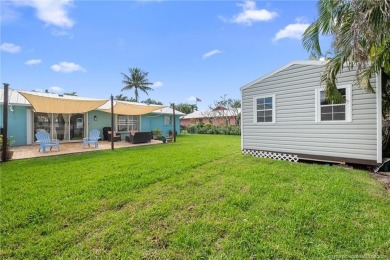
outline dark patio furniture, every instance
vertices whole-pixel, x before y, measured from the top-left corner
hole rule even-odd
[[[127,141],[130,141],[130,143],[135,144],[140,143],[144,143],[151,142],[150,132],[137,132],[133,133],[130,133],[130,139],[126,138]]]
[[[108,140],[108,131],[111,131],[111,127],[103,127],[103,140]]]
[[[121,141],[121,135],[117,133],[114,131],[113,137],[113,141],[115,142],[117,141]],[[111,135],[112,137],[111,131],[109,131],[107,132],[108,136],[108,141],[111,141]]]

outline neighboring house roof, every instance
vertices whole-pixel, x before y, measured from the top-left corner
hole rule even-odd
[[[321,66],[327,63],[327,61],[311,60],[307,60],[309,61],[296,61],[290,62],[290,63],[267,74],[247,84],[240,88],[241,91],[248,87],[249,87],[259,82],[272,76],[277,73],[282,71],[291,66],[296,65],[312,65]]]
[[[181,118],[184,119],[190,119],[203,118],[216,117],[220,117],[222,112],[219,112],[222,110],[203,110],[199,111],[196,111]],[[234,116],[238,115],[234,112],[236,111],[228,110],[226,111],[228,116]],[[239,115],[241,112],[241,108],[237,108],[237,111]]]

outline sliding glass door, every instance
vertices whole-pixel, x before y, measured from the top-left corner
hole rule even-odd
[[[36,132],[45,131],[51,134],[51,138],[55,139],[59,139],[61,141],[82,140],[84,136],[84,114],[68,114],[34,113],[34,138]]]
[[[71,114],[70,117],[70,140],[79,140],[83,139],[84,135],[84,115],[82,114]]]

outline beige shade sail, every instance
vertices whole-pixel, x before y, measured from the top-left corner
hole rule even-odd
[[[125,115],[141,115],[150,113],[159,109],[161,109],[165,107],[166,106],[154,105],[149,105],[140,103],[121,101],[114,101],[114,114]],[[109,113],[111,113],[111,102],[107,102],[105,105],[99,108],[102,111]]]
[[[62,96],[55,94],[48,93],[30,92],[19,91],[19,93],[27,99],[33,108],[36,112],[51,113],[62,113],[66,114],[79,113],[85,113],[89,111],[93,110],[99,107],[108,102],[108,100],[100,99],[93,99],[83,98],[76,96],[68,96],[66,95]]]

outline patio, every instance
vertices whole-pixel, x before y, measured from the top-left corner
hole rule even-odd
[[[10,149],[14,152],[12,160],[38,157],[47,156],[53,156],[58,155],[75,153],[90,152],[100,150],[104,150],[111,149],[111,142],[105,141],[99,141],[99,147],[95,149],[93,145],[90,147],[86,147],[84,150],[82,146],[82,142],[60,143],[60,152],[54,147],[50,152],[49,148],[44,155],[41,150],[39,153],[39,145],[35,144],[26,146],[13,147]],[[114,142],[114,148],[116,149],[120,148],[133,147],[141,146],[150,145],[162,144],[162,141],[152,139],[150,143],[132,144],[126,141]]]

